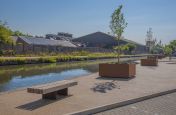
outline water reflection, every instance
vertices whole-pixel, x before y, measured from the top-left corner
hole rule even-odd
[[[66,63],[48,64],[38,64],[28,65],[10,66],[4,66],[0,67],[0,91],[4,91],[11,90],[23,87],[31,86],[33,85],[51,82],[60,80],[67,79],[74,77],[86,75],[93,73],[98,71],[98,63],[111,62],[117,61],[115,60],[100,60],[98,61],[90,61],[78,62]]]

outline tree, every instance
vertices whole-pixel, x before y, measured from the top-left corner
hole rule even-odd
[[[123,51],[128,51],[129,49],[128,45],[122,45],[121,47],[120,45],[120,50]],[[119,47],[118,45],[117,47]]]
[[[21,36],[30,37],[34,37],[32,35],[23,33],[17,30],[18,31],[14,31],[12,34],[12,36]]]
[[[6,23],[2,23],[0,20],[0,44],[12,44],[13,42],[13,41],[11,37],[12,32],[6,25]]]
[[[128,50],[130,53],[131,55],[132,53],[132,51],[136,49],[136,45],[131,43],[129,43],[127,44]]]
[[[168,45],[167,44],[164,48],[164,51],[165,55],[171,57],[168,59],[171,59],[172,52],[173,52],[172,48]]]
[[[158,44],[156,45],[151,49],[151,53],[154,54],[163,54],[164,50],[163,52],[164,49],[162,48],[164,47]]]
[[[176,40],[172,40],[174,41],[171,41],[169,45],[170,47],[170,49],[171,47],[174,52],[176,49]]]
[[[114,12],[111,17],[110,27],[112,31],[112,32],[115,36],[115,40],[117,40],[118,44],[119,47],[120,47],[119,41],[120,43],[120,38],[122,37],[122,33],[123,33],[125,28],[127,27],[127,22],[126,24],[125,19],[123,13],[120,11],[122,11],[122,7],[124,6],[120,5]],[[118,51],[118,63],[120,63],[120,48],[118,48],[117,47]]]
[[[129,49],[130,48],[126,45],[121,45],[119,46],[114,46],[113,49],[118,50],[120,50],[120,52],[123,51],[128,51]]]
[[[13,34],[13,36],[25,36],[22,32],[18,31],[14,31]]]
[[[126,51],[130,52],[131,55],[132,53],[132,51],[135,50],[136,46],[135,44],[129,43],[125,45],[115,46],[114,49],[117,50],[119,49],[121,51]]]

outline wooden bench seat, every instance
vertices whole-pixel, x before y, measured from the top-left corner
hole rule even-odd
[[[68,95],[68,87],[70,87],[78,84],[76,83],[78,82],[71,80],[62,80],[64,81],[59,81],[51,83],[39,85],[27,88],[27,92],[30,93],[42,94],[42,98],[45,99],[58,99],[56,98],[60,95],[66,95],[64,96]]]

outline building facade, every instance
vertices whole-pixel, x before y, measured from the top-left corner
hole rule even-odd
[[[83,44],[87,47],[97,47],[102,48],[113,49],[113,47],[118,45],[117,41],[116,41],[114,36],[104,33],[100,32],[94,32],[96,33],[92,33],[78,38],[72,40],[73,42],[77,42]],[[147,49],[145,45],[141,44],[138,43],[127,39],[125,39],[124,38],[120,40],[120,45],[124,45],[130,43],[134,44],[135,45],[136,45],[135,53],[138,54],[143,53],[147,53]]]
[[[112,52],[116,51],[113,48],[113,47],[118,45],[116,40],[114,36],[110,35],[100,32],[97,32],[87,35],[74,39],[73,38],[72,34],[64,33],[59,33],[56,35],[52,34],[48,34],[47,33],[46,38],[38,37],[26,37],[22,36],[16,37],[14,36],[12,37],[16,44],[16,45],[5,45],[0,49],[7,50],[12,50],[17,54],[43,53],[49,52],[50,53],[52,52],[57,53],[62,52],[66,52],[83,51],[81,50],[92,52]],[[130,43],[135,44],[136,46],[136,48],[134,52],[132,53],[137,54],[147,53],[147,49],[145,45],[140,44],[133,41],[122,38],[120,41],[120,45],[124,45]],[[124,52],[125,54],[130,52]]]
[[[12,36],[13,41],[14,39],[15,45],[13,44],[9,45],[9,44],[4,45],[0,45],[0,50],[7,51],[10,53],[6,53],[7,55],[10,54],[9,55],[13,54],[9,52],[9,51],[13,51],[16,54],[32,54],[49,53],[68,53],[78,51],[98,52],[112,52],[114,51],[110,49],[91,47],[80,47],[76,45],[70,41],[64,40],[56,40],[43,38],[27,37],[22,36],[16,37],[18,36]]]
[[[46,39],[55,40],[64,40],[69,41],[73,39],[73,35],[69,33],[59,32],[57,33],[59,34],[46,34]]]

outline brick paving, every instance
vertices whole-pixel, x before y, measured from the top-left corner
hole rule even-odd
[[[105,111],[100,113],[94,114],[97,115],[176,115],[176,93],[171,93],[173,94],[169,94],[154,98],[140,102],[125,106],[117,108],[110,110]]]

